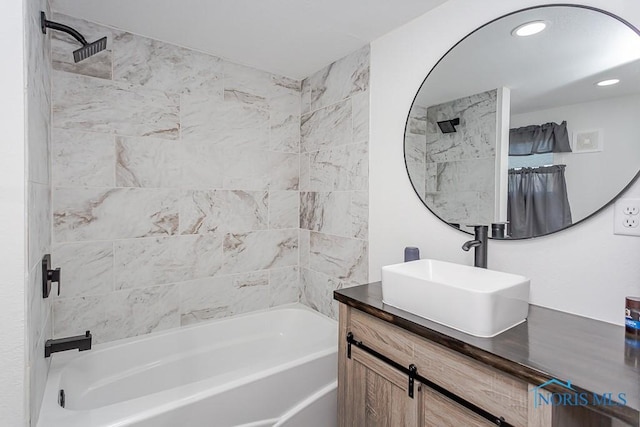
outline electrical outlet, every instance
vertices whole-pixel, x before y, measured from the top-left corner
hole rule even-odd
[[[614,234],[640,236],[640,199],[619,199],[614,206]]]
[[[637,215],[640,213],[640,209],[636,206],[631,206],[627,205],[629,206],[624,206],[624,214],[627,215]]]

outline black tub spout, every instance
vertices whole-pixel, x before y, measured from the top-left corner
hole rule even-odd
[[[83,335],[74,336],[58,339],[50,339],[45,342],[45,357],[49,357],[53,353],[75,349],[82,351],[90,350],[92,343],[92,336],[89,330]]]

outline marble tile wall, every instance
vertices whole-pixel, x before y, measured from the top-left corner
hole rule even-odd
[[[414,103],[410,112],[406,130],[405,131],[405,159],[408,175],[415,190],[423,201],[424,200],[426,191],[426,130],[427,108]]]
[[[28,419],[28,425],[36,426],[49,368],[50,360],[44,358],[44,342],[52,336],[51,299],[42,299],[42,278],[41,260],[44,254],[49,253],[51,249],[51,181],[50,177],[51,75],[51,36],[42,34],[40,27],[40,11],[45,11],[50,16],[49,6],[47,0],[25,1],[25,36],[27,60],[27,86],[26,113],[28,166],[27,183],[27,219],[28,265],[26,284],[27,305],[25,318],[26,322],[27,372],[28,383],[25,388],[27,392],[26,412]]]
[[[62,293],[53,303],[53,329],[55,337],[71,335],[91,329],[96,344],[300,300],[300,148],[301,82],[225,61],[219,58],[58,14],[54,19],[78,29],[90,40],[107,35],[108,49],[76,65],[71,58],[76,42],[57,32],[52,42],[53,85],[52,132],[52,167],[53,199],[52,211],[53,261],[63,269]],[[366,191],[360,176],[340,175],[340,183],[333,182],[314,165],[313,180],[333,187]],[[366,229],[359,221],[367,204],[356,192],[348,197],[352,214],[349,233],[360,236]],[[364,132],[351,126],[352,115],[362,128],[365,118],[352,113],[363,106],[348,99],[350,135]],[[347,141],[357,144],[358,152],[366,154],[366,139]],[[317,132],[314,145],[330,147]],[[325,103],[336,95],[329,93],[315,101]],[[336,274],[343,274],[350,266],[342,264]],[[359,165],[355,155],[347,161]]]
[[[463,224],[487,224],[495,222],[494,207],[495,201],[496,123],[497,105],[497,89],[429,107],[426,113],[426,134],[425,201],[438,216],[448,222]],[[460,118],[460,125],[456,127],[457,133],[442,134],[436,122],[456,118]]]
[[[300,221],[301,233],[300,238],[301,302],[327,315],[337,318],[337,306],[332,297],[333,290],[368,282],[368,172],[369,108],[369,60],[370,50],[367,46],[319,71],[302,82],[302,115],[300,125]]]

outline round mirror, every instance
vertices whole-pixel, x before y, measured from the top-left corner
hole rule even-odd
[[[637,30],[617,17],[593,8],[563,5],[530,8],[507,15],[481,27],[456,44],[431,70],[417,93],[407,120],[404,145],[406,167],[413,187],[425,206],[446,223],[466,231],[474,224],[493,224],[493,238],[521,239],[545,235],[561,230],[586,219],[613,201],[638,175],[640,168],[640,36]]]

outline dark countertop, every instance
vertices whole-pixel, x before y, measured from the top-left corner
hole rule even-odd
[[[573,388],[579,392],[602,395],[612,392],[612,399],[621,403],[618,393],[626,393],[626,405],[601,405],[592,408],[602,413],[621,419],[633,426],[640,426],[640,342],[626,338],[624,327],[537,306],[531,305],[527,321],[492,338],[478,338],[425,319],[383,303],[381,282],[334,291],[334,298],[338,301],[367,313],[516,377],[533,385],[541,384],[553,378],[564,382],[571,381]],[[566,393],[566,388],[553,384],[545,388],[552,392]]]

